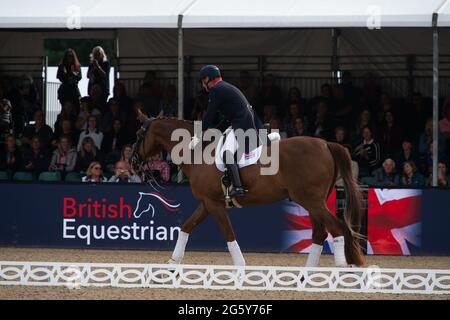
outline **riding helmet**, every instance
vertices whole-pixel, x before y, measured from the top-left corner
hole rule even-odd
[[[214,65],[206,65],[201,68],[199,75],[199,79],[201,80],[205,78],[205,77],[209,77],[209,79],[210,81],[215,79],[216,78],[221,76],[221,73],[218,67]]]

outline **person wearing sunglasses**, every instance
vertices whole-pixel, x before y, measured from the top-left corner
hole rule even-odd
[[[91,182],[96,183],[107,182],[107,178],[103,176],[103,170],[102,165],[98,162],[93,161],[89,166],[87,170],[86,174],[87,175],[82,178],[82,182]]]

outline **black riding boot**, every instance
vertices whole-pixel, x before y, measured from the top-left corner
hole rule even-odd
[[[233,187],[229,194],[230,197],[242,197],[245,195],[245,191],[242,185],[238,166],[236,163],[232,163],[234,164],[226,164],[227,171],[232,183]]]

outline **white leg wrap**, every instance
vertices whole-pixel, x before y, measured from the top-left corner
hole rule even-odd
[[[319,264],[319,260],[324,246],[316,244],[313,243],[310,249],[310,250],[306,263],[305,267],[317,267]]]
[[[184,256],[185,249],[189,236],[189,234],[182,231],[180,231],[178,237],[176,245],[172,255],[172,261],[170,262],[176,263],[180,263]]]
[[[245,266],[245,261],[240,248],[236,240],[235,241],[229,242],[227,242],[228,249],[231,255],[233,262],[234,265],[237,266]]]
[[[333,238],[334,252],[335,263],[337,267],[346,267],[348,266],[345,255],[345,245],[344,236],[341,236]]]

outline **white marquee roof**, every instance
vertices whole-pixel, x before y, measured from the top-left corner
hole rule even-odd
[[[17,0],[12,2],[8,0],[0,0],[0,28],[66,28],[67,22],[77,22],[76,13],[80,12],[81,28],[176,28],[179,13],[184,15],[183,28],[260,28],[329,27],[364,27],[375,24],[379,21],[381,27],[430,27],[433,12],[440,12],[439,26],[450,26],[450,0],[319,0],[314,1],[308,0],[171,0],[61,0],[57,1],[45,0]]]

